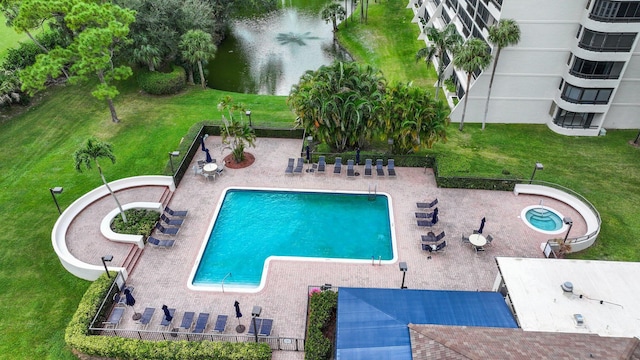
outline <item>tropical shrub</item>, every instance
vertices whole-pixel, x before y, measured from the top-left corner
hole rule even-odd
[[[239,163],[243,161],[245,157],[244,152],[246,145],[255,147],[255,142],[256,136],[254,131],[249,125],[238,119],[243,116],[236,117],[234,114],[237,110],[242,114],[245,110],[244,104],[234,102],[231,96],[227,96],[223,97],[217,106],[219,111],[228,111],[229,120],[222,114],[223,125],[222,130],[222,143],[226,145],[231,151],[235,162]]]
[[[138,83],[142,90],[153,95],[169,95],[179,93],[186,85],[186,77],[185,70],[181,67],[173,65],[171,73],[164,73],[156,71],[152,72],[145,70],[141,71],[138,76]]]
[[[115,216],[111,225],[111,229],[117,233],[127,234],[142,235],[146,236],[150,235],[156,223],[159,219],[160,215],[157,211],[142,209],[130,209],[125,211],[127,223],[123,222],[121,217]]]
[[[307,334],[307,338],[305,344],[305,359],[314,360],[330,359],[332,355],[333,341],[335,334],[326,334],[333,324],[335,326],[335,318],[337,307],[338,294],[334,291],[312,291],[309,296],[309,314]]]

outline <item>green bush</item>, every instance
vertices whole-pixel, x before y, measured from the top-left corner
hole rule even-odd
[[[334,324],[337,306],[338,294],[332,291],[320,291],[311,293],[309,303],[309,314],[307,334],[307,338],[305,344],[305,359],[314,360],[331,359],[333,347],[332,339],[328,338],[326,332]]]
[[[131,209],[124,211],[127,219],[127,223],[124,223],[120,214],[115,217],[111,225],[111,229],[116,233],[140,235],[149,236],[160,216],[160,215],[157,211],[142,209]]]
[[[123,359],[165,359],[169,360],[196,359],[238,360],[242,359],[265,360],[271,359],[271,350],[268,344],[251,342],[239,343],[200,341],[152,341],[108,336],[88,335],[88,328],[102,301],[109,290],[112,280],[103,275],[90,286],[81,301],[65,332],[65,340],[68,346],[84,355]]]
[[[149,94],[158,95],[169,95],[178,93],[186,86],[186,77],[185,70],[181,67],[177,66],[173,66],[171,73],[164,73],[156,71],[152,72],[142,69],[138,75],[138,83],[142,90]]]

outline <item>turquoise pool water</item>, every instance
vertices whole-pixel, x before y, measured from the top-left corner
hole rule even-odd
[[[563,228],[563,222],[559,215],[552,211],[542,208],[531,208],[526,213],[526,219],[530,224],[539,229],[547,231],[553,231],[558,230]]]
[[[224,285],[256,287],[260,284],[266,259],[271,256],[368,260],[374,259],[391,260],[393,255],[389,201],[386,195],[375,195],[372,201],[367,194],[354,194],[230,189],[226,193],[191,283],[196,286],[219,286],[224,278]]]

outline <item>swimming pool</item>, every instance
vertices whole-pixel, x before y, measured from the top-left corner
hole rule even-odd
[[[228,188],[223,193],[213,217],[189,280],[188,286],[195,290],[226,290],[253,292],[261,289],[267,276],[269,262],[274,259],[314,261],[360,262],[370,264],[372,258],[383,263],[395,262],[395,247],[390,198],[387,194],[370,195],[362,192],[333,192],[317,190],[285,190],[242,188]]]
[[[528,227],[541,233],[553,235],[563,233],[568,226],[562,222],[563,215],[554,209],[546,206],[538,205],[539,206],[533,205],[524,208],[521,212],[521,218]]]

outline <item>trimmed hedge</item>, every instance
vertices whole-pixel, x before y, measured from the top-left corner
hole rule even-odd
[[[141,70],[137,77],[138,83],[142,90],[153,95],[168,95],[175,94],[183,90],[186,85],[186,76],[184,68],[177,66],[173,66],[171,73],[164,73],[156,71],[154,73],[147,70]]]
[[[257,344],[252,342],[240,343],[201,341],[152,341],[108,336],[88,335],[88,328],[102,301],[109,290],[112,280],[107,278],[105,274],[92,283],[83,297],[76,311],[65,332],[65,340],[68,346],[79,352],[87,355],[123,359],[141,359],[196,360],[203,359],[238,360],[243,359],[266,360],[271,359],[271,350],[268,344],[264,343]]]
[[[309,315],[307,337],[305,343],[305,359],[312,360],[320,360],[332,358],[332,349],[333,345],[331,339],[325,337],[324,332],[329,325],[331,320],[337,309],[338,293],[331,291],[321,291],[310,294],[309,307]]]

